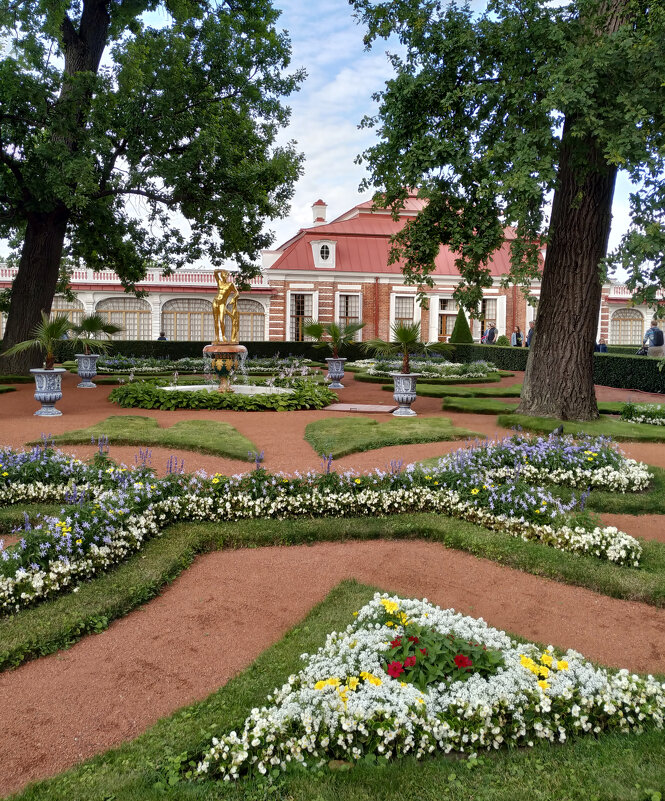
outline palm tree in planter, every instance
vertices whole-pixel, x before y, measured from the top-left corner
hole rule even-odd
[[[76,340],[82,343],[84,353],[75,355],[78,365],[77,372],[82,381],[78,384],[78,388],[95,388],[96,386],[91,379],[97,375],[96,363],[101,353],[107,353],[111,345],[108,340],[99,338],[103,335],[109,336],[119,333],[123,328],[108,322],[100,314],[91,314],[83,318],[80,323],[72,326],[72,330],[76,336]]]
[[[350,323],[343,325],[334,322],[326,323],[312,321],[305,325],[303,330],[306,336],[317,340],[316,348],[329,348],[332,355],[326,359],[328,367],[328,376],[331,380],[330,388],[344,388],[340,382],[344,375],[344,364],[347,358],[339,358],[340,349],[354,341],[357,333],[364,327],[366,323]]]
[[[45,356],[44,367],[29,370],[34,375],[36,384],[35,399],[41,403],[41,408],[34,413],[39,416],[59,416],[63,413],[55,408],[55,403],[62,398],[61,384],[62,374],[66,371],[62,368],[55,368],[55,354],[58,343],[62,340],[68,338],[71,327],[71,323],[66,316],[60,315],[52,319],[42,310],[42,319],[32,331],[33,338],[16,344],[4,352],[1,356],[11,356],[30,349],[38,349]]]
[[[425,350],[429,346],[420,340],[420,323],[394,323],[391,328],[392,340],[388,341],[377,338],[363,343],[362,347],[364,351],[385,356],[393,356],[402,355],[402,368],[400,373],[392,373],[394,384],[394,397],[399,406],[393,413],[394,416],[415,416],[416,412],[411,409],[411,404],[416,400],[416,381],[420,374],[410,372],[410,355]]]

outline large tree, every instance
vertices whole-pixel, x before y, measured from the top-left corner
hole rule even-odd
[[[0,236],[20,241],[19,270],[12,287],[5,346],[27,339],[42,311],[50,312],[63,254],[94,269],[115,269],[128,291],[144,276],[149,265],[171,270],[203,257],[216,266],[231,258],[242,266],[245,278],[253,274],[258,252],[272,241],[264,223],[286,212],[302,162],[292,143],[277,147],[276,138],[289,119],[281,100],[297,88],[303,72],[287,73],[291,46],[285,33],[275,30],[278,14],[267,0],[6,0],[0,7]],[[25,357],[17,357],[3,369],[20,370],[30,366]]]
[[[625,170],[636,186],[631,198],[632,227],[613,259],[630,270],[632,286],[642,297],[653,300],[656,287],[665,284],[665,179],[665,0],[575,0],[563,6],[540,0],[492,0],[482,15],[466,5],[443,5],[435,0],[350,0],[369,27],[365,43],[397,33],[403,48],[392,60],[396,75],[378,96],[379,114],[363,124],[377,127],[379,142],[364,154],[382,201],[397,210],[405,197],[405,187],[418,186],[428,205],[396,238],[392,257],[403,259],[407,281],[432,285],[433,260],[442,243],[457,251],[462,282],[455,295],[470,310],[476,309],[484,288],[492,284],[487,261],[504,240],[504,227],[513,225],[517,234],[511,248],[512,281],[526,286],[539,275],[538,250],[547,245],[537,320],[519,410],[528,414],[585,420],[598,416],[593,384],[593,355],[617,169]]]

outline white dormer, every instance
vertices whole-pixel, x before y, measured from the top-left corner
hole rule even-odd
[[[336,242],[331,240],[317,240],[311,242],[314,266],[321,269],[335,269]]]

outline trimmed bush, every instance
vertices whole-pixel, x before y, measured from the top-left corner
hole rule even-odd
[[[453,344],[465,343],[466,344],[473,344],[474,341],[471,332],[466,315],[462,307],[459,308],[453,331],[449,341]]]
[[[493,363],[502,370],[525,370],[529,351],[527,348],[517,348],[508,346],[473,344],[474,345],[458,344],[455,348],[455,362],[470,362],[478,360],[485,360]]]

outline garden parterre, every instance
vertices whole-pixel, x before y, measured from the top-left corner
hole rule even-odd
[[[419,760],[433,753],[461,752],[469,755],[510,745],[533,746],[536,741],[563,742],[573,736],[610,731],[639,732],[648,726],[663,727],[665,708],[665,684],[621,670],[614,675],[592,665],[574,650],[558,655],[551,646],[544,650],[533,644],[521,644],[480,620],[435,607],[424,600],[407,600],[376,594],[344,631],[331,633],[315,655],[302,654],[305,666],[270,697],[267,706],[252,709],[240,734],[234,731],[213,740],[210,748],[200,756],[197,773],[227,781],[249,774],[277,775],[292,766],[318,767],[335,758],[352,764],[362,759],[379,763],[410,754]],[[424,680],[418,683],[412,677],[419,671]]]
[[[620,419],[637,423],[644,423],[659,426],[665,426],[665,405],[659,404],[636,404],[629,402],[623,407]]]
[[[173,522],[187,520],[228,521],[257,518],[377,516],[432,511],[467,520],[527,540],[535,540],[564,551],[593,555],[620,565],[638,566],[642,548],[636,539],[612,527],[601,527],[584,511],[584,497],[564,502],[542,487],[534,487],[522,480],[496,481],[479,453],[486,447],[478,444],[455,461],[443,460],[438,468],[427,471],[393,462],[389,470],[360,475],[350,471],[340,474],[331,470],[331,459],[324,459],[322,472],[290,476],[268,474],[257,460],[255,471],[230,477],[183,474],[176,469],[160,480],[145,466],[132,470],[114,465],[105,454],[105,445],[91,466],[57,452],[45,441],[42,446],[21,453],[8,448],[0,451],[0,506],[25,501],[53,502],[63,500],[76,506],[58,517],[46,516],[31,524],[27,517],[16,545],[0,549],[0,610],[9,614],[102,572],[142,547],[143,543]],[[594,482],[594,473],[600,471],[607,480],[626,472],[631,480],[616,479],[621,490],[645,488],[650,476],[645,467],[632,463],[604,442],[586,442],[589,451],[598,455],[586,463],[587,486]],[[509,438],[504,447],[514,453],[519,444],[541,454],[541,469],[571,447],[567,441],[556,437],[546,441]],[[566,484],[566,474],[550,470],[549,479]],[[580,473],[574,472],[571,481],[580,481]],[[494,453],[502,446],[494,443]]]
[[[133,373],[137,375],[146,375],[176,371],[183,374],[188,373],[205,373],[209,366],[209,361],[203,358],[187,357],[176,360],[152,357],[129,357],[121,355],[103,356],[97,362],[97,373]],[[311,360],[303,358],[291,357],[247,358],[244,364],[244,369],[251,372],[273,374],[285,369],[294,369],[300,371],[304,368],[310,369]]]

